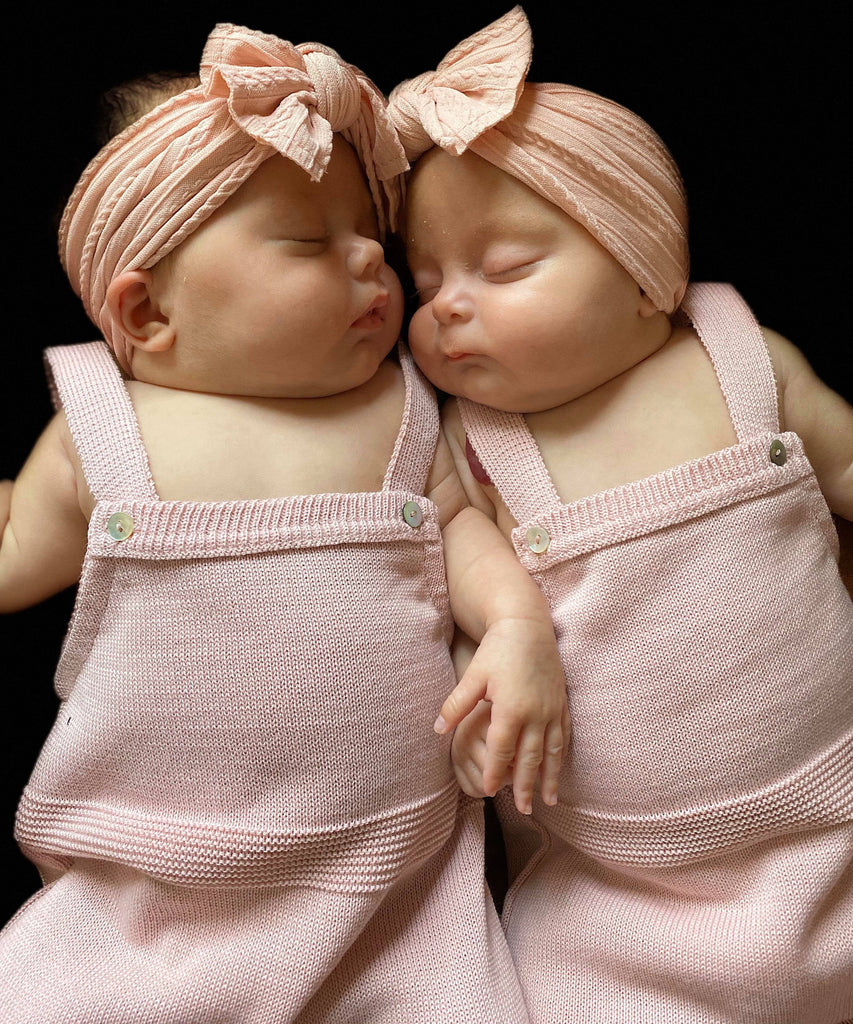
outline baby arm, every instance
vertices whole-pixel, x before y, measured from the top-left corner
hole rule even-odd
[[[437,732],[450,731],[474,712],[478,723],[484,718],[483,700],[490,712],[485,742],[478,755],[482,768],[482,793],[476,793],[459,778],[464,790],[475,795],[492,795],[504,784],[510,767],[516,804],[523,813],[529,813],[537,774],[544,801],[556,803],[558,775],[568,734],[566,687],[548,605],[479,499],[480,508],[471,504],[445,436],[441,438],[431,477],[428,496],[438,505],[441,517],[451,606],[458,627],[479,644],[458,684],[443,705],[436,723]],[[475,742],[478,732],[466,728],[461,731]],[[457,765],[461,747],[454,743],[454,760]]]
[[[76,582],[79,577],[86,544],[87,523],[78,499],[75,465],[69,453],[70,440],[63,415],[57,414],[45,429],[15,481],[1,481],[0,493],[0,612],[6,613],[30,607]]]

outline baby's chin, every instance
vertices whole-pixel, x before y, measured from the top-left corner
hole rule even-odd
[[[441,392],[451,398],[464,399],[505,413],[530,414],[548,411],[570,402],[579,396],[569,389],[552,389],[544,388],[521,389],[512,381],[496,376],[493,367],[483,367],[474,362],[463,369],[458,365],[451,368],[450,372],[432,369],[431,373],[421,367],[425,377]]]
[[[449,372],[427,368],[420,367],[424,375],[437,390],[450,398],[466,400],[505,412],[526,412],[531,410],[524,408],[524,400],[499,383],[489,379],[489,372],[477,366],[468,366],[463,370],[457,365]]]

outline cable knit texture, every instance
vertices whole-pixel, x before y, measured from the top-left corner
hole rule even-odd
[[[569,687],[573,732],[556,808],[536,802],[532,821],[516,814],[508,797],[500,800],[514,882],[505,904],[504,923],[533,1023],[548,1024],[836,1024],[853,1016],[853,611],[837,568],[838,543],[834,525],[798,436],[779,432],[774,376],[761,331],[740,296],[727,284],[690,285],[683,306],[710,353],[736,429],[737,445],[636,482],[562,505],[524,417],[459,402],[470,443],[518,522],[512,537],[518,556],[549,599]],[[537,555],[527,541],[531,526],[541,550]]]
[[[531,30],[521,7],[517,8],[459,44],[431,71],[399,84],[391,93],[388,109],[412,164],[433,145],[457,155],[468,150],[514,177],[579,222],[621,264],[661,310],[672,312],[679,304],[687,282],[689,266],[686,197],[678,167],[662,140],[639,116],[609,99],[571,85],[524,82],[532,54]]]
[[[436,398],[401,349],[407,392],[403,421],[381,492],[211,503],[159,501],[126,387],[105,345],[97,343],[49,350],[49,364],[90,488],[97,499],[77,601],[56,676],[61,709],[19,806],[18,842],[51,883],[7,925],[0,942],[1,1020],[21,1024],[162,1024],[235,1024],[444,1021],[519,1024],[526,1016],[504,938],[484,883],[482,809],[459,794],[450,766],[448,740],[434,735],[431,722],[455,679],[447,646],[452,634],[437,510],[422,494],[439,432]],[[409,500],[422,509],[422,525],[411,527],[402,514]]]

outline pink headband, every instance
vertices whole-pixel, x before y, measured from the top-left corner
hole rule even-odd
[[[671,313],[680,303],[687,281],[689,267],[686,200],[678,168],[662,141],[642,119],[620,105],[588,91],[561,84],[524,84],[532,49],[530,26],[520,6],[453,48],[435,70],[399,84],[391,94],[388,107],[411,163],[434,145],[457,155],[469,150],[519,180],[579,222],[621,264],[660,309]]]
[[[88,165],[66,205],[59,231],[60,257],[74,289],[126,371],[130,365],[128,346],[104,306],[107,287],[123,271],[152,267],[192,233],[245,182],[259,165],[278,152],[305,170],[314,181],[321,178],[329,162],[335,131],[353,146],[363,166],[383,231],[394,224],[401,200],[401,176],[408,164],[380,92],[359,69],[343,61],[335,51],[317,43],[295,45],[272,36],[229,24],[219,24],[209,36],[201,59],[201,85],[166,100],[112,140]]]

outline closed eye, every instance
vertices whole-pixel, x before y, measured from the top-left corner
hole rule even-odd
[[[487,280],[499,283],[508,282],[512,282],[523,279],[529,275],[542,260],[534,259],[504,267],[488,268],[483,268],[483,275]]]
[[[296,255],[314,255],[324,251],[328,244],[328,237],[319,237],[315,238],[285,238],[278,240],[289,248],[293,249]]]
[[[419,305],[423,306],[431,302],[440,289],[438,285],[417,289],[414,293],[414,297],[417,298]]]
[[[441,281],[435,273],[424,273],[419,270],[411,276],[414,284],[414,291],[412,297],[417,299],[420,306],[430,303],[438,292],[441,286]]]

